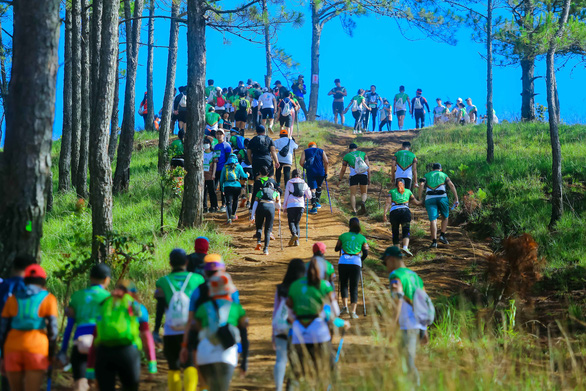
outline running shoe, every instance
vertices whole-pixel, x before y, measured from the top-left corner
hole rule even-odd
[[[296,246],[300,246],[300,244],[299,240],[296,240],[294,245]]]
[[[257,243],[255,250],[258,251],[262,250],[262,246],[261,243]]]
[[[440,235],[439,237],[439,241],[444,244],[448,245],[449,243],[449,242],[444,235]]]
[[[234,215],[233,218],[234,222],[236,220],[238,220],[238,216],[236,215]]]
[[[314,207],[310,209],[308,213],[314,215],[316,215],[318,212],[316,207]]]
[[[248,201],[246,201],[246,205],[245,206],[247,209],[250,208],[250,202]]]
[[[413,253],[409,250],[407,246],[404,246],[402,249],[402,251],[406,254],[411,257],[413,256]]]
[[[275,235],[274,237],[273,233],[270,234],[270,239],[273,240],[275,240]]]
[[[319,202],[316,202],[315,207],[315,208],[319,209],[323,207],[322,206]]]
[[[152,334],[154,342],[157,344],[162,344],[163,342],[161,338],[159,333],[157,332],[153,332]]]
[[[290,247],[294,245],[298,238],[297,235],[293,235],[289,241],[288,246]]]
[[[212,213],[216,213],[218,211],[217,207],[213,207],[209,209],[209,212]]]
[[[219,212],[226,212],[226,208],[225,206],[221,206],[219,210]]]
[[[340,312],[340,315],[348,314],[349,312],[348,307],[343,307]]]
[[[206,207],[204,207],[203,212],[204,213],[208,213],[209,209]]]
[[[265,248],[263,252],[264,255],[269,255],[269,251],[268,248]]]
[[[364,215],[366,214],[366,210],[365,203],[363,202],[361,202],[361,205],[360,214]]]
[[[232,220],[230,219],[229,220],[228,218],[227,223],[229,226],[232,222]]]
[[[350,314],[350,317],[353,319],[357,319],[360,317],[354,312]]]
[[[438,248],[437,242],[432,242],[429,248],[431,249],[435,249]]]

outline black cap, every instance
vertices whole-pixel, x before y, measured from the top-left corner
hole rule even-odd
[[[442,167],[440,163],[435,163],[432,165],[432,169],[434,170],[438,170],[443,168]]]
[[[182,249],[176,248],[170,252],[169,258],[170,260],[170,264],[173,266],[182,266],[186,264],[187,260],[187,256],[186,252]]]
[[[257,125],[256,130],[256,132],[260,134],[265,133],[265,131],[266,131],[264,126],[262,125]]]
[[[280,80],[276,80],[278,81],[275,81],[274,85],[276,86],[277,85],[282,85],[281,81]]]
[[[357,144],[353,143],[352,142],[349,146],[349,149],[356,149],[358,148]]]
[[[443,102],[447,105],[452,105],[453,103],[452,102],[448,100],[449,101]]]
[[[253,84],[253,81],[250,77],[247,81],[247,84]]]
[[[380,259],[383,260],[387,257],[391,257],[402,258],[403,254],[400,249],[396,246],[392,246],[387,248],[381,256]]]
[[[92,278],[98,280],[103,280],[109,277],[111,277],[111,270],[109,266],[103,263],[99,263],[99,264],[93,266],[90,272],[90,278]]]

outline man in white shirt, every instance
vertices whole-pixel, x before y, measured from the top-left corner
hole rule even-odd
[[[289,134],[287,129],[282,129],[280,132],[280,138],[274,141],[275,148],[277,149],[277,156],[280,167],[277,169],[275,177],[277,183],[280,187],[281,173],[284,172],[284,181],[283,185],[285,187],[290,178],[291,171],[291,167],[293,163],[294,150],[298,148],[298,146],[292,138],[288,138]]]
[[[258,100],[261,114],[262,125],[266,127],[266,123],[268,119],[268,129],[272,134],[273,130],[272,129],[274,121],[274,113],[277,103],[275,96],[266,86],[263,90],[263,94],[261,94]]]

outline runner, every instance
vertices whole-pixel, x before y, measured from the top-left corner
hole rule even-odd
[[[306,86],[304,82],[304,76],[299,74],[297,81],[292,83],[291,89],[298,102],[300,108],[303,112],[306,120],[307,118],[307,108],[304,99],[304,97],[307,92]]]
[[[216,187],[214,182],[216,170],[216,163],[214,159],[215,152],[211,148],[211,144],[208,138],[205,138],[203,143],[204,149],[204,154],[203,163],[205,187],[204,190],[204,213],[210,212],[213,213],[217,212],[218,205],[215,190]],[[210,208],[207,207],[207,198],[208,194],[210,201]]]
[[[241,181],[248,180],[248,176],[238,162],[238,157],[234,154],[230,154],[220,176],[220,190],[222,193],[226,203],[228,218],[227,223],[231,224],[233,220],[237,220],[239,218],[236,214],[238,206],[238,201],[241,193],[242,187]]]
[[[385,97],[383,100],[383,111],[381,115],[381,121],[379,127],[379,132],[382,132],[383,127],[386,123],[387,127],[387,131],[390,132],[391,130],[393,117],[392,116],[393,111],[390,102]]]
[[[260,182],[260,190],[255,194],[254,203],[251,214],[251,221],[256,221],[256,233],[257,245],[255,250],[261,250],[261,241],[264,223],[264,233],[265,235],[263,252],[265,256],[269,254],[268,250],[275,216],[276,204],[279,209],[281,206],[279,193],[276,189],[277,187],[274,180],[268,177],[268,171],[266,166],[262,166],[260,172],[260,177],[258,182]]]
[[[321,242],[315,242],[312,247],[313,256],[318,260],[318,265],[320,269],[320,279],[327,281],[331,284],[334,289],[335,287],[334,284],[336,276],[334,266],[330,262],[325,259],[326,247],[325,243]],[[337,300],[332,303],[332,304],[337,306]],[[309,267],[309,263],[305,266]],[[335,294],[335,288],[333,293]],[[339,314],[339,307],[338,312]]]
[[[469,118],[468,122],[472,124],[477,124],[478,114],[477,106],[473,105],[471,97],[466,99],[467,106],[466,108]]]
[[[335,87],[328,92],[328,96],[333,95],[334,100],[333,103],[334,124],[337,124],[337,120],[338,114],[340,117],[340,122],[343,127],[345,121],[344,114],[344,99],[347,95],[346,88],[341,86],[340,79],[334,79]]]
[[[426,115],[425,107],[427,107],[427,112],[431,111],[427,101],[422,95],[422,91],[419,87],[416,92],[416,96],[412,99],[410,112],[411,116],[415,118],[416,129],[423,128],[425,127],[425,113]]]
[[[308,185],[299,176],[299,170],[293,170],[291,180],[286,182],[284,200],[282,209],[287,210],[288,224],[292,236],[287,246],[299,246],[299,238],[301,234],[299,225],[305,209],[305,199],[309,200],[312,195]]]
[[[307,176],[307,181],[312,193],[312,207],[309,211],[310,214],[317,214],[317,209],[321,208],[320,200],[322,192],[322,182],[327,179],[328,165],[328,159],[325,151],[317,147],[316,142],[310,142],[307,149],[302,154],[299,164],[305,169]]]
[[[403,259],[403,255],[397,246],[387,248],[381,257],[389,273],[391,296],[395,300],[399,324],[402,336],[402,347],[403,353],[406,357],[409,370],[418,387],[420,383],[419,375],[415,362],[417,347],[420,343],[425,345],[429,340],[429,336],[427,331],[427,327],[419,323],[416,319],[412,306],[415,293],[418,289],[424,290],[423,282],[419,276],[414,272],[406,267]]]
[[[128,294],[137,301],[141,309],[139,318],[138,319],[140,338],[142,343],[144,356],[147,360],[147,364],[149,375],[148,380],[151,381],[153,375],[157,373],[157,363],[156,359],[154,335],[151,333],[149,323],[149,314],[147,308],[140,301],[138,297],[138,292],[135,284],[130,283],[128,290]]]
[[[179,131],[178,139],[174,140],[169,146],[169,154],[171,158],[170,167],[173,169],[177,167],[184,167],[184,145],[183,141],[184,137],[184,130]]]
[[[246,148],[244,144],[245,137],[241,136],[238,128],[233,128],[231,129],[230,130],[230,137],[229,141],[232,148],[233,153],[237,155],[240,150],[246,149]]]
[[[273,92],[275,95],[278,101],[279,101],[285,98],[288,91],[287,88],[282,85],[281,81],[277,80],[274,84],[274,87]]]
[[[187,96],[186,92],[187,86],[182,86],[178,88],[179,94],[175,97],[173,107],[173,112],[177,120],[179,129],[186,131],[187,111]]]
[[[4,306],[0,323],[0,346],[2,346],[3,362],[3,371],[8,379],[10,390],[17,391],[40,391],[45,378],[45,373],[49,367],[55,351],[58,331],[57,319],[58,313],[58,305],[56,297],[46,290],[47,275],[43,268],[36,264],[30,264],[24,271],[24,289],[13,291],[13,295],[8,298]]]
[[[219,188],[220,181],[220,177],[225,164],[226,164],[228,158],[232,152],[232,149],[229,143],[225,141],[225,135],[223,129],[217,129],[216,132],[216,139],[218,140],[218,144],[214,148],[214,161],[216,165],[215,178],[214,186],[215,184],[215,189]],[[222,207],[218,210],[221,212],[226,212],[225,200],[222,197]]]
[[[101,263],[92,267],[90,274],[90,287],[75,292],[71,297],[69,305],[65,311],[65,315],[67,318],[67,325],[63,337],[61,349],[57,357],[64,366],[67,362],[67,352],[72,330],[75,326],[74,345],[72,349],[70,361],[72,368],[74,383],[74,391],[85,391],[90,389],[86,375],[87,363],[89,350],[93,342],[93,337],[96,325],[96,319],[101,302],[110,296],[110,292],[105,289],[109,286],[111,277],[111,269],[105,264]]]
[[[377,117],[377,113],[379,108],[379,102],[383,103],[382,99],[376,91],[376,86],[372,85],[369,92],[365,96],[367,104],[370,109],[370,113],[372,118],[372,131],[374,132],[376,128],[377,120],[376,122]],[[365,131],[368,131],[368,125],[369,119],[368,114],[365,118],[365,122],[364,127]]]
[[[260,106],[262,123],[263,126],[267,127],[267,120],[268,122],[268,129],[270,133],[273,133],[273,128],[275,109],[277,106],[276,96],[265,87],[263,90],[263,94],[259,97]]]
[[[246,97],[246,92],[240,92],[238,97],[233,101],[233,105],[235,109],[235,122],[238,129],[244,130],[246,127],[247,119],[248,115],[251,111],[251,106],[250,102]]]
[[[346,113],[352,107],[352,114],[355,120],[354,130],[353,134],[362,133],[363,119],[364,115],[369,115],[365,112],[371,110],[368,106],[364,97],[364,89],[359,89],[357,93],[351,100],[347,108],[345,108],[344,113]],[[364,130],[367,131],[367,129]]]
[[[246,186],[246,195],[243,196],[240,207],[250,208],[250,198],[252,194],[253,189],[254,179],[251,162],[248,160],[248,156],[247,151],[250,140],[246,137],[244,140],[244,146],[245,148],[238,151],[238,159],[245,173],[247,174],[248,178]]]
[[[222,88],[218,87],[215,90],[215,95],[214,95],[211,103],[214,105],[215,112],[221,116],[223,119],[225,114],[227,113],[227,100],[223,92]]]
[[[358,146],[354,143],[349,144],[349,152],[344,156],[339,177],[340,182],[341,182],[348,166],[350,167],[349,181],[350,191],[350,201],[354,216],[357,214],[356,205],[356,196],[359,186],[361,195],[360,214],[366,214],[366,208],[365,204],[367,199],[368,186],[370,182],[369,161],[368,156],[363,151],[358,151]]]
[[[194,253],[187,255],[187,266],[186,271],[199,274],[205,278],[204,267],[204,260],[207,255],[209,248],[210,243],[208,238],[204,236],[200,236],[195,239],[194,246]]]
[[[292,120],[295,109],[295,105],[290,98],[290,92],[286,91],[284,94],[284,98],[280,100],[277,110],[276,117],[280,124],[280,130],[287,130],[289,133],[289,137],[292,137],[292,133],[290,132],[293,122]]]
[[[213,106],[209,108],[209,109],[205,116],[206,124],[206,133],[210,132],[209,131],[213,130],[217,131],[219,127],[220,121],[221,123],[221,115],[215,112],[215,108]]]
[[[444,122],[443,119],[447,114],[449,109],[444,106],[443,106],[441,98],[436,98],[436,100],[437,106],[433,109],[434,121],[434,125],[438,125]]]
[[[259,101],[259,97],[263,94],[260,88],[260,83],[254,82],[252,86],[248,92],[250,98],[251,104],[251,116],[252,118],[251,127],[254,128],[260,124]]]
[[[208,85],[209,86],[205,87],[205,94],[206,100],[208,103],[212,101],[214,96],[214,91],[215,93],[216,88],[214,85],[214,80],[212,79],[208,79]]]
[[[449,243],[446,237],[450,207],[446,189],[446,185],[449,187],[455,199],[453,209],[459,205],[458,196],[455,186],[448,176],[448,175],[442,172],[442,167],[440,163],[434,163],[432,167],[433,171],[426,174],[420,181],[424,186],[419,186],[419,199],[422,200],[423,190],[426,190],[425,205],[430,223],[430,230],[432,241],[430,248],[437,248],[437,219],[441,213],[443,219],[439,239],[440,242],[447,245]]]
[[[393,245],[398,246],[400,242],[399,230],[402,225],[402,251],[408,255],[413,256],[409,249],[410,225],[412,218],[411,212],[409,208],[409,202],[412,202],[417,205],[423,205],[423,203],[417,200],[409,189],[405,189],[404,179],[399,179],[397,188],[390,190],[387,199],[383,216],[383,221],[387,223],[387,215],[390,207],[390,213],[388,216],[388,221],[390,221],[392,226],[392,235]]]
[[[277,155],[279,163],[279,167],[276,171],[275,179],[280,188],[281,182],[281,174],[284,173],[284,185],[286,185],[290,178],[294,152],[299,147],[293,138],[289,138],[289,133],[287,129],[282,129],[280,133],[280,138],[274,141],[275,148],[278,152]]]
[[[358,318],[356,311],[358,296],[358,285],[361,273],[363,261],[367,258],[369,247],[365,238],[361,233],[360,221],[355,216],[349,220],[349,232],[343,234],[339,237],[334,251],[341,253],[338,264],[338,268],[340,279],[340,287],[343,304],[341,314],[350,314],[351,318],[356,319]],[[348,306],[348,286],[350,290],[350,309]]]
[[[144,126],[146,130],[148,128],[147,119],[148,110],[147,97],[147,92],[145,92],[144,95],[143,99],[140,104],[138,114],[142,117],[144,121]]]
[[[181,366],[180,359],[180,352],[186,326],[189,321],[188,314],[190,297],[194,290],[204,282],[204,278],[199,274],[186,271],[187,263],[187,255],[183,249],[175,249],[169,254],[171,273],[157,280],[156,285],[155,297],[164,297],[167,308],[165,318],[163,345],[163,351],[169,366],[168,379],[168,390],[173,391],[178,391],[182,390],[181,377],[181,368],[184,372],[184,391],[196,391],[198,379],[197,371],[190,361]]]
[[[417,165],[418,161],[415,154],[411,150],[411,144],[408,140],[402,143],[402,149],[397,152],[392,158],[391,181],[396,186],[398,186],[398,180],[402,179],[406,189],[412,190],[412,186],[418,187],[417,177],[418,179],[417,170]]]
[[[400,85],[399,93],[395,95],[393,103],[393,113],[397,116],[399,131],[403,130],[404,123],[404,119],[408,108],[411,113],[411,103],[408,96],[405,92],[405,87]]]
[[[287,363],[289,334],[291,330],[291,325],[294,320],[286,304],[288,296],[289,289],[292,283],[305,276],[306,270],[303,260],[296,258],[290,261],[282,283],[277,285],[275,295],[272,319],[272,340],[273,348],[276,352],[276,360],[273,371],[276,389],[278,391],[282,391],[285,375]]]

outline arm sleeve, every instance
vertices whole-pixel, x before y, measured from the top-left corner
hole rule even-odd
[[[363,263],[368,256],[368,250],[366,249],[362,249],[362,254],[361,259]]]
[[[75,319],[71,317],[67,317],[67,323],[66,328],[64,332],[61,349],[60,352],[64,353],[67,352],[68,347],[70,340],[72,331],[75,323]]]
[[[161,327],[163,316],[165,312],[166,306],[166,302],[165,298],[161,297],[156,297],[156,302],[157,300],[156,307],[154,332],[158,334]]]
[[[242,357],[241,365],[241,369],[245,372],[247,371],[248,363],[249,346],[249,342],[247,334],[247,328],[239,328],[240,333],[241,337],[242,352],[241,359]]]
[[[427,108],[428,112],[429,112],[431,111],[428,103],[426,99],[424,99],[424,103]]]
[[[255,200],[251,213],[251,216],[255,216],[256,210],[258,205],[258,201]]]
[[[287,183],[285,188],[285,192],[283,200],[283,208],[286,208],[287,206],[288,198],[290,193],[289,188],[289,183]]]
[[[149,363],[154,362],[156,363],[155,346],[153,336],[150,330],[148,322],[141,322],[139,326],[140,328],[141,336],[143,341],[144,349],[148,359]]]

